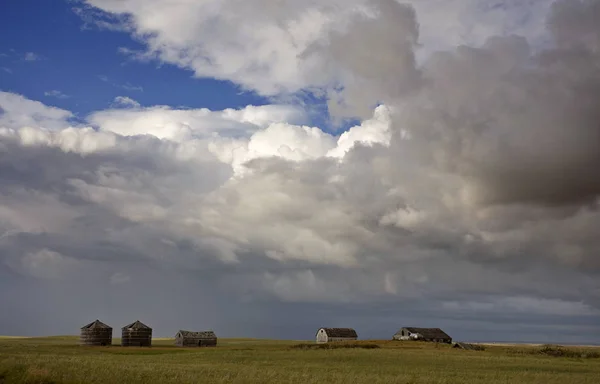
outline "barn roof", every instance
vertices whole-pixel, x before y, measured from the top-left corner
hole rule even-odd
[[[351,338],[357,338],[358,336],[355,330],[351,328],[319,328],[324,330],[328,336],[329,337]]]
[[[213,339],[217,338],[216,334],[212,331],[205,331],[197,332],[182,330],[181,329],[178,333],[182,335],[182,337],[186,338],[205,339]]]
[[[421,334],[424,338],[429,339],[451,339],[451,337],[439,328],[427,328],[407,327],[403,327],[395,334],[401,334],[402,329],[405,329],[412,333],[416,333]]]
[[[86,325],[81,328],[82,330],[87,329],[112,329],[111,327],[105,324],[99,320],[95,320],[95,321],[90,323]]]
[[[144,329],[152,329],[146,325],[142,323],[138,320],[136,320],[136,321],[130,324],[125,326],[122,328],[123,330],[128,329],[137,329],[135,330]]]

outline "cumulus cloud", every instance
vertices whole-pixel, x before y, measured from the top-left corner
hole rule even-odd
[[[142,59],[155,58],[193,70],[196,75],[231,80],[247,88],[256,90],[266,95],[297,91],[309,86],[358,87],[354,83],[387,85],[378,80],[389,77],[383,75],[377,79],[365,72],[380,67],[406,65],[410,66],[412,51],[403,50],[407,57],[395,57],[399,45],[416,38],[414,27],[404,22],[410,17],[395,0],[339,0],[288,2],[276,2],[257,0],[249,2],[229,1],[182,1],[175,6],[167,0],[86,0],[87,4],[106,13],[105,18],[124,18],[122,25],[147,42],[147,51],[138,52],[126,51]],[[551,0],[525,2],[509,0],[498,6],[497,1],[463,0],[406,0],[419,14],[424,46],[426,50],[448,49],[460,44],[479,45],[488,37],[510,33],[524,34],[536,41],[543,39],[543,19]],[[346,51],[344,44],[356,44],[370,43],[369,58],[378,64],[360,67],[356,61],[351,73],[338,72],[330,63]],[[333,47],[322,55],[304,55],[315,44],[320,45],[331,36]],[[405,30],[386,33],[391,28],[383,24],[388,23]],[[401,78],[395,75],[395,81],[399,84]]]
[[[455,12],[494,21],[489,29],[474,28],[473,45],[461,45],[417,58],[421,36],[428,36],[428,15],[419,23],[419,9],[389,1],[271,3],[258,13],[256,3],[193,2],[171,5],[155,0],[140,7],[136,1],[89,0],[91,4],[110,12],[129,14],[136,33],[147,36],[148,53],[195,70],[199,75],[226,78],[268,94],[323,87],[333,112],[366,117],[339,136],[310,125],[298,107],[274,105],[216,111],[159,106],[109,109],[90,114],[84,127],[69,127],[69,113],[8,93],[0,94],[3,114],[0,118],[0,247],[7,276],[19,275],[42,279],[40,269],[77,274],[109,290],[126,281],[128,292],[150,290],[163,295],[211,291],[229,300],[200,297],[224,316],[243,307],[250,324],[255,312],[243,303],[251,302],[261,308],[256,321],[311,321],[301,314],[305,305],[331,323],[404,325],[397,322],[447,327],[458,336],[469,322],[485,322],[488,330],[499,323],[536,324],[548,334],[580,325],[585,332],[596,330],[600,307],[599,262],[600,190],[595,171],[600,165],[599,103],[600,99],[600,30],[593,17],[600,8],[598,1],[558,1],[549,9],[547,30],[497,20],[502,14],[517,14],[517,3],[507,2],[503,12],[466,1],[450,1]],[[220,14],[210,25],[217,39],[199,42],[210,16]],[[174,328],[173,321],[149,309],[149,315]],[[174,286],[151,284],[158,272]],[[548,37],[545,47],[535,45],[539,35]],[[503,29],[521,31],[528,36],[507,35]]]
[[[21,95],[0,91],[0,128],[12,128],[31,127],[52,129],[67,126],[66,121],[73,116],[71,112],[54,107],[47,106],[40,102],[27,99]]]
[[[92,114],[88,120],[102,131],[111,132],[125,136],[131,136],[147,134],[162,139],[168,139],[174,141],[182,141],[192,138],[204,138],[214,136],[219,136],[232,138],[247,137],[252,133],[273,123],[280,122],[300,122],[306,119],[304,112],[296,107],[290,106],[266,105],[268,106],[248,106],[240,110],[228,109],[216,112],[205,108],[201,109],[176,109],[166,106],[156,106],[148,108],[118,109],[104,110]],[[114,101],[130,106],[139,107],[133,104],[129,98],[118,98]]]
[[[139,107],[141,106],[139,102],[138,102],[133,99],[126,96],[116,96],[113,102],[116,106],[131,107]]]

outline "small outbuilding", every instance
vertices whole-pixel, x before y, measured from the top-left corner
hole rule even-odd
[[[320,328],[316,334],[316,342],[319,343],[337,342],[346,341],[355,341],[358,337],[357,333],[354,329],[350,328]]]
[[[112,343],[112,337],[113,329],[109,326],[99,320],[95,320],[95,321],[88,324],[81,328],[80,341],[80,345],[95,346],[110,346]]]
[[[175,337],[175,345],[182,347],[216,347],[217,343],[217,338],[216,334],[212,331],[207,331],[195,332],[191,331],[179,330]]]
[[[138,347],[150,347],[152,339],[152,329],[138,320],[122,328],[122,336],[121,345],[125,347],[131,346]]]
[[[393,337],[394,340],[416,340],[433,342],[448,343],[452,343],[452,338],[442,330],[439,328],[426,328],[406,327],[402,327]]]

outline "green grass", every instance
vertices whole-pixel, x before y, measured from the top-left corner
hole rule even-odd
[[[77,346],[77,337],[60,336],[45,338],[0,338],[0,383],[56,384],[61,383],[365,383],[373,384],[384,383],[535,383],[545,384],[560,383],[598,383],[600,376],[600,358],[593,358],[600,349],[588,348],[561,348],[561,353],[544,353],[542,347],[511,347],[491,346],[480,352],[452,349],[448,346],[414,342],[368,341],[358,342],[354,348],[313,348],[298,345],[308,342],[241,339],[219,339],[219,347],[202,349],[174,347],[170,339],[154,340],[152,348],[92,347]]]

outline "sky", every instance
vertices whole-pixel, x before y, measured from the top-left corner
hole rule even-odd
[[[353,327],[361,339],[390,338],[401,326],[441,327],[456,340],[600,344],[600,177],[600,0],[29,0],[4,0],[0,8],[0,334],[28,336],[77,334],[79,328],[97,318],[117,329],[137,319],[154,328],[154,336],[173,336],[179,329],[214,330],[218,336],[312,339],[318,327]]]

